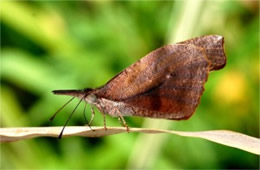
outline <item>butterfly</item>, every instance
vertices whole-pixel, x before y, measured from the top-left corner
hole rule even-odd
[[[81,99],[72,112],[69,118],[62,129],[60,136],[61,137],[64,129],[72,115],[80,103],[84,101],[95,107],[101,112],[104,117],[104,128],[106,128],[105,114],[119,118],[128,131],[128,127],[123,117],[126,116],[136,116],[154,118],[158,118],[174,120],[185,120],[192,116],[200,101],[208,76],[211,71],[222,69],[226,64],[226,56],[224,50],[224,37],[217,35],[206,35],[170,45],[166,45],[151,52],[142,58],[119,73],[104,85],[94,89],[88,88],[81,90],[54,90],[53,94],[62,95],[74,96],[66,104],[53,115],[52,120],[60,110],[76,97]],[[95,114],[93,107],[91,107],[92,114],[89,126],[91,123]]]

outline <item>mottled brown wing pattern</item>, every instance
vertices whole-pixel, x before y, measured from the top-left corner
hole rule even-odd
[[[192,49],[191,53],[184,57],[186,59],[179,64],[176,68],[164,76],[164,81],[159,85],[143,93],[126,99],[121,102],[125,103],[126,107],[131,107],[134,111],[134,116],[151,117],[157,118],[178,119],[186,119],[192,115],[200,101],[200,98],[204,90],[204,85],[207,80],[210,68],[210,65],[208,60],[203,49],[188,45]],[[166,66],[164,69],[168,69]]]
[[[226,65],[226,58],[224,50],[224,37],[217,35],[206,35],[208,36],[203,36],[177,43],[180,44],[194,44],[195,46],[202,47],[204,50],[205,48],[206,55],[210,61],[211,67],[210,65],[211,70],[218,70],[222,68]]]
[[[195,38],[172,45],[168,45],[155,50],[144,57],[121,72],[102,87],[95,90],[95,94],[98,98],[102,98],[111,101],[123,103],[127,110],[132,109],[131,114],[138,116],[149,117],[173,119],[186,119],[193,114],[200,101],[200,98],[204,90],[204,85],[207,80],[209,71],[221,69],[226,63],[226,58],[223,45],[225,39],[221,36],[215,35],[210,35],[201,37]],[[122,115],[130,115],[127,113],[122,113]]]
[[[124,70],[120,73],[114,78],[101,88],[96,90],[96,95],[101,97],[115,101],[119,101],[141,93],[145,92],[150,89],[157,86],[164,81],[166,74],[175,70],[179,65],[183,64],[185,60],[194,60],[189,55],[194,48],[191,47],[191,45],[167,45],[151,52],[140,60],[130,66]]]
[[[175,58],[170,55],[175,55],[178,49],[171,45],[167,46],[164,46],[148,54],[144,57],[124,70],[111,80],[103,87],[97,91],[97,95],[111,100],[118,101],[135,95],[144,92],[148,89],[153,87],[160,83],[160,78],[164,73],[162,72],[155,76],[155,72],[160,69],[160,66],[168,62],[169,58],[172,58],[172,60],[182,60],[176,56]],[[150,83],[154,82],[155,84]]]

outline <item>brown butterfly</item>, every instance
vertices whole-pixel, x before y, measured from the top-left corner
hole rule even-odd
[[[224,67],[226,63],[226,57],[224,51],[224,37],[217,35],[209,35],[195,38],[172,45],[166,45],[151,52],[132,65],[122,71],[103,86],[95,89],[88,88],[81,90],[54,90],[53,94],[74,96],[73,98],[54,114],[51,120],[55,117],[58,112],[77,96],[81,100],[74,109],[62,130],[60,137],[61,137],[64,129],[72,115],[82,100],[91,105],[96,107],[104,115],[104,126],[106,129],[105,114],[119,118],[125,127],[128,127],[123,117],[126,116],[135,116],[166,119],[177,120],[188,119],[194,112],[200,101],[201,96],[204,90],[204,85],[208,79],[209,71],[218,70]],[[89,125],[92,121],[94,116],[94,110],[91,106],[92,116]]]

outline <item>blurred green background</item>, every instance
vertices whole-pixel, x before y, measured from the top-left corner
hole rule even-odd
[[[80,89],[88,87],[96,88],[104,84],[120,71],[151,51],[164,45],[208,34],[217,34],[225,36],[225,49],[228,59],[226,67],[222,70],[210,74],[201,102],[194,115],[188,121],[178,121],[147,119],[135,117],[125,118],[130,127],[142,127],[165,128],[174,130],[195,131],[222,129],[232,130],[259,138],[259,1],[199,1],[189,0],[187,1],[82,1],[72,2],[66,1],[1,1],[0,5],[1,45],[1,127],[62,126],[77,101],[74,101],[60,113],[52,123],[48,121],[51,115],[71,97],[55,96],[50,93],[55,89]],[[254,169],[259,169],[259,157],[243,151],[202,140],[171,135],[156,135],[134,134],[130,133],[98,138],[90,138],[76,137],[64,138],[60,141],[54,138],[40,138],[12,143],[1,144],[1,169],[79,169],[96,168],[101,169],[130,168],[140,168],[171,169],[175,168]],[[70,121],[69,125],[84,125],[83,103]],[[92,125],[103,126],[103,119],[96,109],[97,114]],[[118,120],[107,116],[107,125],[112,126],[120,126]],[[88,105],[87,114],[89,120],[91,112]]]

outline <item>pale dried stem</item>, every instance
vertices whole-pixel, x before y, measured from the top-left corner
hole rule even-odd
[[[142,133],[156,134],[161,133],[173,134],[181,136],[200,138],[228,146],[240,149],[249,152],[260,155],[260,139],[235,132],[224,130],[202,131],[196,132],[192,132],[174,131],[157,129],[147,128],[129,128],[129,133],[137,132]],[[0,128],[0,142],[11,142],[38,137],[59,137],[60,132],[63,127],[18,127],[14,128]],[[122,133],[127,133],[126,128],[124,127],[107,127],[107,131],[102,127],[94,127],[93,126],[91,130],[88,126],[69,126],[64,130],[63,137],[75,136],[92,137],[99,137],[117,134]]]

